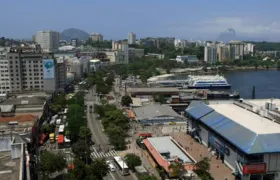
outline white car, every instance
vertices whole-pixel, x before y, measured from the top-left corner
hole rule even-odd
[[[115,172],[116,170],[116,169],[114,165],[111,161],[106,161],[106,163],[107,163],[109,167],[111,172]]]

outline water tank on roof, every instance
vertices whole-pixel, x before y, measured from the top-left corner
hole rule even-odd
[[[276,111],[276,103],[270,102],[266,102],[265,105],[265,109],[274,111],[275,109]]]

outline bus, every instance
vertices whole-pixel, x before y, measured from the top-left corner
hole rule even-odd
[[[124,162],[120,156],[115,156],[114,159],[114,161],[120,171],[120,172],[123,176],[128,175],[129,175],[129,169],[125,162]]]

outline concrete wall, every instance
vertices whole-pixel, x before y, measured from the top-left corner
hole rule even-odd
[[[200,130],[200,136],[202,143],[206,146],[208,146],[208,132],[205,128],[201,127],[200,128],[201,132]]]
[[[264,161],[267,165],[267,172],[273,172],[278,171],[279,173],[280,169],[280,155],[279,153],[277,154],[265,154],[264,157]]]

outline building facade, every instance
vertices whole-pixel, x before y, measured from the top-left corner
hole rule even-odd
[[[229,46],[225,45],[227,46],[223,46],[219,47],[218,52],[218,58],[219,62],[221,62],[229,60]]]
[[[62,91],[64,90],[64,86],[66,79],[66,67],[65,63],[58,63],[54,58],[52,53],[37,53],[23,52],[16,50],[12,50],[0,59],[0,67],[1,73],[0,77],[1,89],[0,93],[12,93],[30,91],[43,91],[52,92],[61,90]]]
[[[213,64],[217,62],[218,61],[217,52],[217,47],[215,46],[206,46],[204,49],[204,61],[208,63]]]
[[[42,50],[45,52],[54,52],[58,50],[59,46],[60,35],[59,32],[48,30],[50,31],[38,31],[35,36],[35,42],[40,45]]]
[[[136,44],[136,34],[135,34],[131,32],[129,33],[128,34],[128,44]]]
[[[244,58],[244,43],[240,41],[230,41],[229,43],[230,59],[231,60],[243,60]]]
[[[248,103],[240,101],[226,102],[210,102],[208,106],[202,102],[191,102],[191,103],[186,111],[188,133],[199,142],[206,146],[215,154],[216,158],[228,166],[233,172],[237,179],[249,180],[260,179],[279,180],[280,165],[276,162],[280,160],[280,148],[279,143],[277,143],[280,136],[280,125],[269,119],[265,119],[262,114],[258,114],[259,103],[255,106],[252,102]]]
[[[90,37],[92,40],[93,41],[103,41],[103,35],[99,33],[94,33],[90,35]]]

